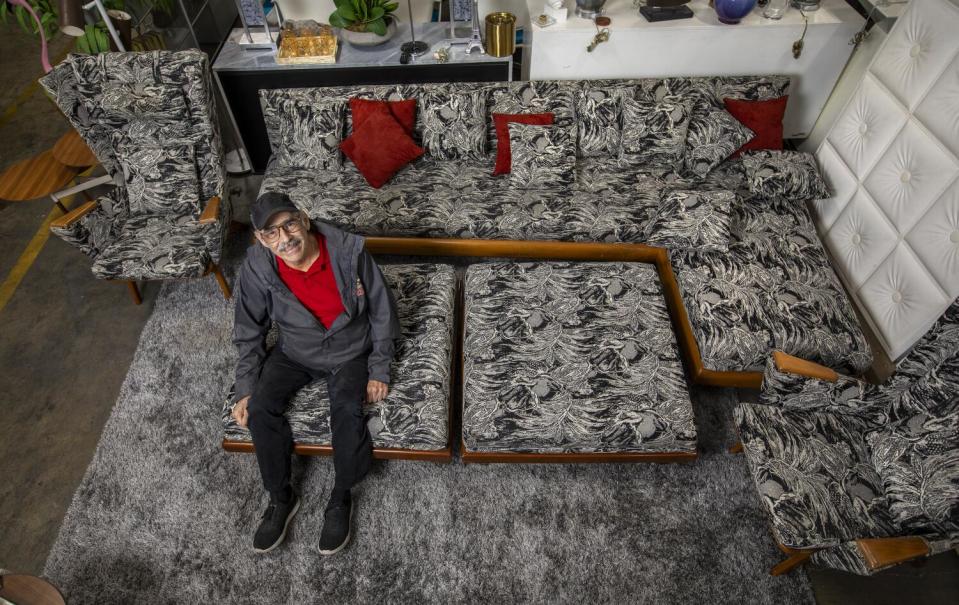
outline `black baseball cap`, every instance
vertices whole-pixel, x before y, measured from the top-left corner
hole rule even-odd
[[[259,196],[252,206],[251,215],[251,223],[255,229],[260,230],[266,227],[271,217],[276,213],[285,211],[297,213],[298,209],[287,194],[279,192],[268,192]]]

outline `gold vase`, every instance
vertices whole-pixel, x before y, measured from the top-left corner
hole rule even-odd
[[[515,26],[516,16],[507,12],[495,12],[487,15],[485,19],[486,27],[486,44],[485,48],[488,55],[496,57],[505,57],[513,54],[515,47]]]

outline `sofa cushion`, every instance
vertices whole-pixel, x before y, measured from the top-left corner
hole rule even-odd
[[[745,126],[756,133],[755,137],[734,153],[733,158],[745,151],[766,149],[771,150],[783,150],[783,121],[788,99],[788,95],[774,99],[755,101],[725,98],[723,102],[726,110]]]
[[[420,96],[419,129],[423,146],[429,156],[438,159],[450,159],[463,158],[482,159],[486,154],[487,149],[486,126],[486,100],[483,92],[452,92],[427,90]]]
[[[493,175],[510,174],[512,161],[510,145],[508,123],[516,123],[538,125],[553,125],[554,117],[552,113],[532,114],[504,114],[494,113],[493,118],[496,129],[496,157]]]
[[[556,127],[517,123],[508,123],[511,154],[510,186],[519,189],[567,189],[573,184],[575,177],[575,142],[568,129]]]
[[[689,249],[704,252],[728,252],[730,237],[731,206],[736,197],[732,192],[724,190],[703,191],[685,190],[668,190],[663,192],[660,205],[646,228],[647,236],[646,243],[673,249]]]
[[[756,135],[723,108],[712,108],[691,122],[686,142],[685,169],[700,177],[704,177],[714,168],[751,140]]]
[[[879,475],[872,466],[866,436],[877,427],[855,416],[822,412],[787,411],[774,406],[755,404],[740,404],[735,411],[735,419],[748,465],[763,505],[772,520],[773,531],[779,543],[792,548],[805,548],[835,545],[854,538],[895,536],[899,532],[890,513]]]
[[[101,105],[104,111],[128,120],[133,119],[149,119],[159,121],[181,122],[188,120],[189,114],[182,88],[174,85],[163,84],[111,82],[102,86]]]
[[[770,199],[751,197],[746,194],[734,202],[730,231],[732,238],[726,255],[674,250],[671,256],[704,365],[713,370],[761,371],[771,350],[775,349],[854,374],[864,372],[871,365],[872,355],[848,298],[832,267],[805,206],[780,197]]]
[[[795,151],[751,151],[743,154],[743,164],[749,189],[752,193],[765,197],[784,196],[797,201],[826,199],[831,195],[818,167],[814,156],[808,153]]]
[[[622,118],[623,126],[620,159],[631,164],[651,164],[667,166],[676,169],[681,169],[684,156],[692,102],[675,97],[666,97],[655,101],[624,99],[622,105]]]
[[[632,97],[632,86],[612,86],[596,85],[586,80],[576,96],[576,110],[578,146],[577,157],[600,157],[615,158],[621,153],[622,122],[621,117],[623,97]]]
[[[359,121],[353,133],[340,146],[344,154],[351,159],[371,187],[380,189],[399,170],[422,155],[425,151],[416,144],[403,127],[384,104],[377,107]]]
[[[463,440],[468,451],[549,452],[695,452],[696,428],[678,350],[655,266],[641,263],[557,262],[518,263],[500,262],[469,265],[466,272],[463,389]]]
[[[413,137],[416,117],[416,99],[408,99],[393,101],[385,101],[365,99],[354,97],[349,99],[352,121],[352,130],[355,131],[366,118],[375,113],[381,108],[386,108],[389,114],[400,124],[408,136]]]
[[[309,102],[294,98],[277,99],[281,103],[277,111],[279,126],[279,145],[273,149],[278,166],[338,170],[343,166],[339,145],[343,136],[346,104],[340,101]]]
[[[381,265],[382,272],[394,293],[402,332],[391,368],[390,390],[386,400],[363,406],[374,447],[416,450],[440,450],[449,446],[449,416],[456,280],[453,266],[437,264],[412,264],[408,265]],[[329,401],[324,379],[308,384],[294,396],[286,413],[295,443],[305,445],[329,445],[331,441]],[[232,387],[224,402],[221,415],[226,439],[248,442],[252,440],[248,430],[237,425],[230,414],[233,397]]]
[[[95,277],[102,279],[140,280],[199,277],[205,274],[211,260],[209,244],[216,231],[217,225],[200,225],[193,217],[172,215],[134,215],[124,222],[116,238],[100,252],[93,262],[92,270]]]
[[[131,215],[163,215],[197,217],[202,210],[194,146],[189,144],[174,144],[162,146],[158,143],[149,143],[129,140],[119,135],[115,153],[122,168]]]
[[[921,413],[903,419],[869,436],[873,463],[882,479],[893,517],[906,530],[918,533],[930,532],[940,534],[959,532],[959,397],[953,392],[953,399],[957,401],[950,413],[938,416]]]

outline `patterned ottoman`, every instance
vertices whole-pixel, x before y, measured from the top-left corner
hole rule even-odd
[[[449,407],[451,387],[451,363],[454,344],[454,310],[456,294],[456,278],[453,266],[436,264],[415,264],[411,265],[382,265],[381,269],[396,298],[403,335],[397,346],[393,364],[390,391],[386,400],[365,407],[376,456],[381,457],[439,459],[450,459],[449,426]],[[330,452],[329,402],[325,380],[318,380],[301,389],[293,399],[287,412],[298,454],[326,454]],[[223,446],[230,451],[253,451],[249,430],[236,425],[230,414],[233,387],[223,405],[222,418],[225,434]]]
[[[463,378],[463,460],[480,462],[679,461],[696,458],[696,434],[693,414],[679,352],[655,265],[640,263],[561,262],[500,262],[471,265],[466,272]]]

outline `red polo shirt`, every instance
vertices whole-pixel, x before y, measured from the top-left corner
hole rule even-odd
[[[330,263],[330,257],[325,242],[325,238],[320,234],[315,234],[319,250],[319,256],[305,272],[289,267],[281,258],[277,257],[278,273],[283,282],[303,305],[328,329],[344,310],[341,298]]]

